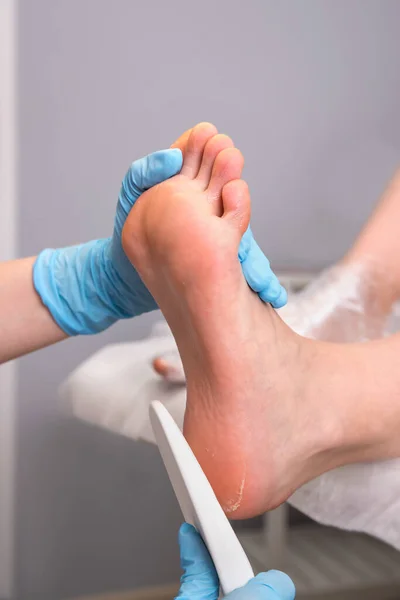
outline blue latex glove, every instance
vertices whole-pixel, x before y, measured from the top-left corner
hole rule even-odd
[[[264,254],[253,237],[250,226],[249,226],[242,238],[239,248],[238,256],[241,264],[243,273],[248,284],[260,297],[265,303],[271,303],[274,308],[282,308],[287,302],[287,293],[271,269],[269,261]]]
[[[219,581],[211,558],[200,536],[192,526],[185,524],[181,527],[179,534],[179,540],[181,556],[181,565],[184,573],[181,579],[181,587],[177,597],[182,600],[218,600],[219,594]],[[226,596],[226,600],[295,600],[295,588],[290,578],[280,571],[273,570],[266,573],[261,573],[248,582],[244,587],[235,590]]]
[[[33,277],[35,289],[59,326],[69,335],[99,333],[120,319],[130,318],[155,309],[157,305],[123,251],[121,240],[121,234],[126,219],[135,202],[144,191],[177,174],[182,167],[182,152],[178,149],[169,149],[156,152],[134,162],[123,180],[117,206],[113,237],[61,249],[47,249],[40,253],[35,263]],[[243,237],[239,251],[239,258],[247,281],[251,288],[259,294],[263,301],[270,302],[277,308],[286,302],[286,293],[271,270],[268,261],[254,240],[250,228]]]

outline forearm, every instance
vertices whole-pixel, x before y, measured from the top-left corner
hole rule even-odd
[[[387,311],[400,296],[400,168],[394,176],[380,200],[377,206],[352,247],[344,259],[343,264],[365,264],[370,273],[370,277],[374,280],[376,289],[383,309]]]
[[[43,304],[33,285],[33,266],[36,258],[26,258],[24,259],[0,263],[0,363],[10,360],[65,339],[67,336],[54,321],[49,311]]]
[[[131,265],[126,266],[127,260],[120,247],[120,236],[125,216],[124,211],[128,212],[145,188],[155,185],[179,172],[182,162],[182,153],[172,150],[158,153],[133,163],[124,180],[121,190],[113,241],[107,239],[58,250],[44,250],[38,257],[0,263],[0,363],[4,362],[60,341],[71,335],[91,334],[104,330],[120,318],[126,318],[154,308],[155,304]],[[188,133],[175,143],[178,148],[187,141]]]
[[[94,334],[105,330],[118,320],[134,317],[157,308],[156,303],[126,256],[121,243],[122,230],[126,219],[139,196],[146,190],[179,173],[182,165],[182,155],[181,146],[185,146],[190,135],[189,130],[174,145],[173,149],[159,151],[133,162],[122,183],[118,201],[113,233],[111,237],[61,249],[47,249],[41,252],[38,257],[0,264],[0,363],[59,341],[69,336]],[[286,293],[271,270],[269,263],[256,243],[249,229],[243,237],[239,249],[239,258],[243,273],[250,287],[259,294],[263,301],[280,308],[286,301]]]

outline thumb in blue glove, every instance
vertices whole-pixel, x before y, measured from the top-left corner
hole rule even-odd
[[[177,598],[184,600],[219,600],[219,580],[212,560],[198,532],[191,525],[183,524],[179,533],[179,540],[183,573],[181,580],[181,587]],[[226,596],[226,600],[295,600],[295,588],[290,578],[285,574],[279,571],[272,570],[266,573],[261,573],[252,579],[243,587],[235,590]]]
[[[91,334],[101,332],[119,319],[130,318],[155,309],[157,305],[126,256],[121,243],[122,230],[126,219],[134,204],[143,192],[157,184],[177,174],[182,166],[182,152],[177,148],[153,153],[132,163],[123,181],[118,201],[113,236],[106,239],[97,240],[81,245],[60,249],[47,249],[40,253],[35,263],[33,277],[36,290],[57,323],[68,335]],[[249,227],[243,237],[239,249],[239,257],[244,275],[249,285],[266,302],[270,302],[276,309],[286,304],[286,294],[270,267],[269,262],[256,243]]]
[[[182,152],[178,149],[169,149],[156,152],[134,162],[131,166],[123,180],[117,206],[113,237],[94,241],[85,244],[55,250],[47,249],[40,253],[34,265],[34,284],[37,292],[57,323],[68,335],[89,334],[97,333],[104,330],[120,319],[129,318],[156,309],[157,305],[123,251],[121,240],[122,229],[128,214],[135,202],[144,191],[179,173],[182,166]]]

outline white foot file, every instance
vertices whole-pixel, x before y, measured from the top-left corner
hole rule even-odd
[[[221,507],[203,471],[180,430],[164,405],[157,401],[150,405],[150,419],[159,449],[185,520],[199,531],[211,555],[219,577],[223,595],[245,585],[254,575],[251,565],[241,545]]]

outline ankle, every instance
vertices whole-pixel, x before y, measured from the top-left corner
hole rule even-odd
[[[381,403],[376,401],[384,392],[377,387],[373,376],[370,377],[369,366],[372,360],[366,355],[372,351],[368,344],[339,344],[320,342],[311,342],[313,357],[305,405],[315,409],[314,419],[309,415],[310,429],[315,431],[309,436],[313,443],[314,469],[321,472],[350,463],[363,462],[391,456],[390,447],[394,438],[398,439],[398,424],[391,414],[384,414]]]
[[[342,378],[337,376],[343,364],[341,353],[342,348],[347,348],[347,345],[304,339],[302,346],[302,376],[303,394],[302,403],[308,412],[304,417],[304,427],[307,432],[307,450],[311,456],[321,456],[326,463],[326,455],[335,454],[351,442],[353,432],[351,419],[349,419],[350,406],[344,397],[342,386]]]

